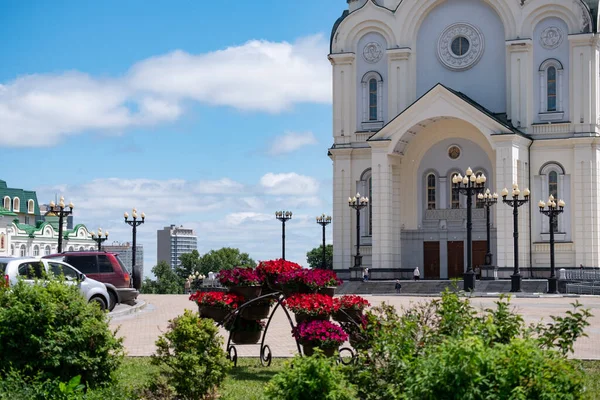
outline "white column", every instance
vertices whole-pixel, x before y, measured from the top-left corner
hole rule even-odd
[[[596,107],[595,103],[596,99],[592,95],[592,85],[597,82],[597,77],[591,74],[598,75],[596,63],[596,48],[593,34],[582,34],[580,35],[569,35],[569,41],[571,53],[570,78],[571,83],[570,88],[571,109],[570,118],[575,127],[575,131],[584,133],[593,132],[596,124],[596,111],[592,112],[592,106]]]
[[[531,72],[533,69],[533,58],[532,43],[531,39],[510,41],[506,43],[508,52],[509,68],[509,83],[508,81],[510,99],[507,110],[508,118],[512,120],[513,125],[526,131],[533,120],[533,81],[531,78]]]
[[[388,116],[390,120],[392,119],[410,105],[409,100],[409,72],[411,50],[407,48],[402,49],[391,49],[387,50],[388,60],[388,78],[389,82],[388,89]]]
[[[373,214],[372,261],[372,265],[374,269],[383,268],[392,268],[394,261],[393,251],[394,245],[393,228],[393,196],[393,175],[392,166],[388,157],[388,142],[375,142],[370,144],[372,149],[372,173],[373,205]]]
[[[336,142],[343,136],[350,137],[356,130],[356,118],[355,118],[357,95],[354,62],[355,57],[354,53],[343,53],[341,54],[330,54],[329,59],[333,67],[333,135]]]
[[[333,189],[333,213],[332,230],[334,248],[333,263],[334,270],[348,270],[353,264],[352,257],[354,254],[352,251],[352,209],[348,206],[347,199],[356,189],[352,181],[351,154],[351,149],[330,149],[334,170]]]

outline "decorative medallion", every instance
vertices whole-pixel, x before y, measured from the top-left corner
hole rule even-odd
[[[459,147],[455,145],[453,145],[448,148],[448,155],[450,159],[455,160],[459,158],[461,153],[461,151]]]
[[[383,50],[380,44],[376,42],[370,42],[365,45],[363,52],[363,57],[366,62],[374,64],[378,62],[382,58],[383,54]]]
[[[540,38],[540,42],[542,46],[546,49],[555,49],[560,46],[563,40],[564,36],[562,30],[557,27],[553,26],[547,28],[542,31]]]
[[[448,69],[458,71],[466,70],[474,66],[482,57],[484,50],[484,37],[481,31],[476,27],[467,23],[456,23],[446,28],[441,34],[438,41],[438,57],[441,63]]]

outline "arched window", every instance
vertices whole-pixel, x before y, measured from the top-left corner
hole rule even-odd
[[[18,197],[14,197],[13,200],[13,212],[20,212],[20,199]]]
[[[565,183],[565,172],[563,167],[557,163],[549,162],[544,165],[540,170],[540,174],[542,181],[542,188],[541,199],[545,201],[552,195],[557,200],[562,199],[568,201],[568,199],[565,199],[566,193],[566,187],[569,183]],[[549,226],[549,218],[542,218],[542,233],[549,233],[551,228],[555,232],[564,232],[565,230],[562,223],[564,217],[563,213],[555,219],[552,227]]]
[[[357,189],[361,194],[369,198],[369,203],[366,209],[361,212],[361,234],[364,236],[372,236],[372,214],[373,210],[372,187],[372,180],[371,169],[366,169],[361,175],[359,183],[358,181]]]
[[[454,209],[459,209],[460,207],[460,195],[458,191],[452,190],[452,182],[451,185],[451,208]],[[457,173],[453,173],[451,177],[451,182],[454,177],[458,175]]]
[[[51,247],[48,245],[46,245],[44,251],[44,255],[50,255],[51,253]]]
[[[39,253],[39,246],[37,245],[35,245],[33,249],[33,256],[37,257],[37,256],[41,255]]]
[[[69,246],[68,249],[69,252],[73,252],[74,251],[74,247],[73,246]]]
[[[540,109],[539,118],[543,121],[549,121],[562,120],[564,116],[563,101],[563,67],[559,60],[553,59],[548,59],[542,63],[539,69],[540,89]]]
[[[429,174],[427,177],[427,209],[432,210],[436,209],[436,176],[433,174]]]
[[[558,186],[558,175],[557,171],[553,170],[548,173],[548,190],[549,196],[552,195],[558,201],[559,197]],[[550,227],[554,232],[558,232],[558,218],[554,218],[553,224],[554,225]]]
[[[29,201],[28,199],[28,212],[29,214],[33,214],[34,212],[34,201],[30,199]]]
[[[78,250],[78,251],[82,252],[85,251],[84,247],[82,246],[80,246]]]
[[[362,86],[362,109],[363,113],[362,118],[362,129],[368,130],[381,128],[383,125],[383,80],[381,75],[378,72],[372,71],[364,75],[361,82]]]
[[[4,202],[3,206],[5,209],[10,211],[11,205],[11,201],[10,197],[6,196],[4,198]]]
[[[14,244],[11,244],[11,246],[10,255],[14,256],[15,254],[15,248]]]
[[[476,196],[475,198],[476,208],[484,208],[483,203],[477,201]],[[485,175],[483,171],[480,170],[476,172],[475,175],[477,177],[484,175]]]
[[[25,245],[21,245],[20,248],[20,255],[21,257],[25,257],[27,255],[26,252],[26,247]]]
[[[97,250],[92,246],[90,246],[88,250],[91,251]]]

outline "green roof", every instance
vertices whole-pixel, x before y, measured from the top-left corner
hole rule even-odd
[[[4,201],[5,197],[9,197],[11,202],[11,212],[14,198],[17,197],[19,198],[19,208],[18,213],[23,214],[27,214],[32,215],[27,212],[27,209],[29,200],[33,200],[34,204],[34,211],[33,215],[39,216],[40,214],[39,204],[38,204],[36,192],[22,189],[14,188],[9,188],[4,180],[0,180],[0,205],[4,207]]]
[[[12,212],[13,211],[8,210],[1,206],[0,207],[0,216],[16,216],[18,215]]]

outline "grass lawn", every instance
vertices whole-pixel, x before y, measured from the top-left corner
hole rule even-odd
[[[270,367],[262,367],[258,358],[240,358],[238,362],[238,366],[232,369],[219,392],[222,400],[235,400],[239,399],[250,400],[257,400],[264,399],[264,388],[267,382],[284,367],[285,359],[274,359]],[[149,357],[126,358],[122,366],[117,372],[121,387],[133,389],[141,388],[150,381],[153,373],[159,369],[151,364]],[[582,361],[586,372],[585,377],[588,390],[585,399],[590,400],[600,399],[600,361]]]

